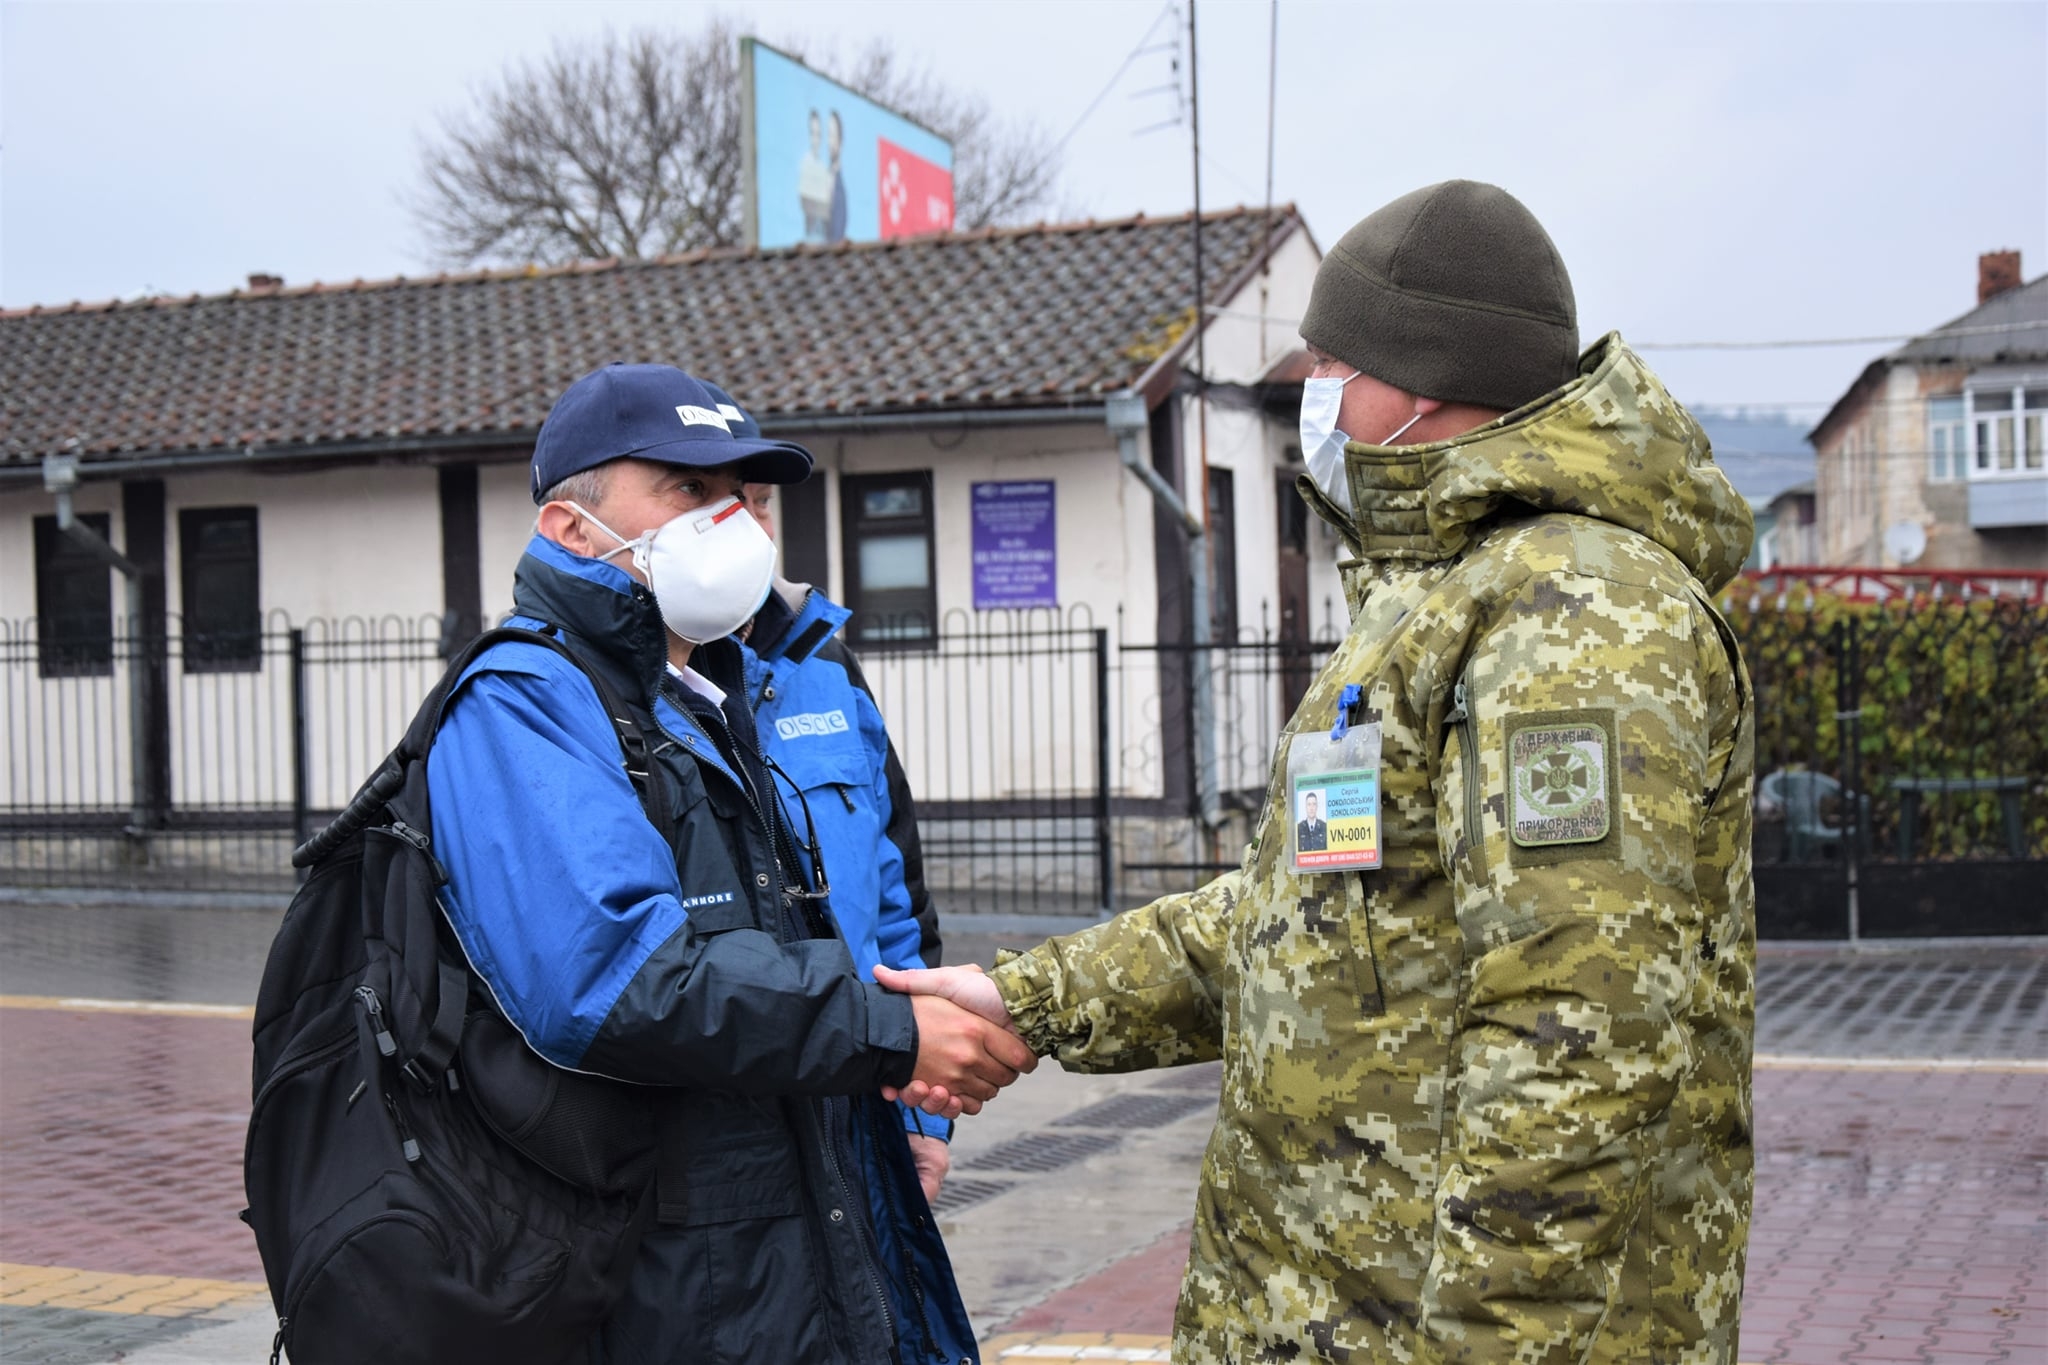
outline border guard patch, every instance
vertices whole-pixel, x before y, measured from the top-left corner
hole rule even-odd
[[[1609,844],[1613,833],[1616,798],[1611,709],[1512,716],[1508,724],[1509,833],[1516,850],[1567,849],[1567,856],[1595,850],[1570,846]]]

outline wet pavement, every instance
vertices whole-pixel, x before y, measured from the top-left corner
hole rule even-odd
[[[1756,1106],[1759,1173],[1741,1359],[1754,1365],[1862,1361],[2042,1361],[2048,1349],[2048,944],[1766,945],[1761,966]],[[248,1103],[247,1012],[276,912],[268,903],[66,904],[36,898],[0,900],[0,1360],[48,1365],[174,1365],[265,1359],[274,1325],[253,1243],[240,1223],[240,1141]],[[1115,1077],[1072,1076],[1049,1064],[961,1130],[939,1216],[989,1360],[1014,1365],[1053,1359],[1165,1360],[1200,1154],[1214,1112],[1215,1066]],[[997,946],[1034,942],[1059,921],[960,917],[950,923],[948,960],[991,962]]]

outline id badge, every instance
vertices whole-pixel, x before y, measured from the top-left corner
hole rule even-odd
[[[1287,760],[1291,865],[1297,873],[1372,869],[1381,866],[1380,827],[1380,782],[1381,730],[1377,722],[1361,725],[1347,723],[1359,690],[1355,685],[1345,688],[1336,724],[1329,733],[1297,733],[1290,743]]]

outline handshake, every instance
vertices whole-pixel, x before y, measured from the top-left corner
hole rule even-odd
[[[912,1082],[902,1088],[884,1087],[883,1096],[947,1119],[980,1112],[983,1103],[1037,1065],[1037,1057],[1017,1034],[995,985],[977,965],[903,971],[884,966],[874,967],[875,979],[888,990],[909,995],[918,1032],[918,1048]]]

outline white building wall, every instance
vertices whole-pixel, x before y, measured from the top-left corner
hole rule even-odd
[[[167,683],[172,803],[182,806],[231,807],[288,805],[293,789],[288,629],[304,627],[311,667],[307,676],[309,709],[326,719],[310,752],[313,804],[338,806],[387,748],[440,667],[434,660],[396,660],[384,643],[419,631],[442,610],[441,543],[436,474],[424,467],[375,466],[298,474],[196,473],[165,478],[165,601],[171,638]],[[7,804],[63,803],[118,807],[131,801],[129,686],[132,667],[123,643],[124,583],[112,578],[117,657],[110,677],[41,678],[34,650],[19,642],[22,625],[35,611],[33,517],[54,511],[54,498],[32,491],[0,496],[0,621],[9,635],[5,677],[14,729],[6,735]],[[258,599],[266,634],[258,667],[206,672],[187,668],[178,644],[183,598],[179,513],[184,509],[253,505],[257,509]],[[117,482],[84,483],[73,498],[79,513],[110,512],[114,546],[126,548]]]
[[[923,802],[1059,793],[1077,798],[1094,790],[1095,687],[1093,630],[1108,629],[1111,643],[1155,637],[1158,594],[1153,560],[1150,495],[1121,466],[1107,428],[1090,423],[967,429],[966,433],[895,433],[824,438],[810,443],[826,477],[832,596],[845,600],[844,548],[840,536],[840,475],[930,470],[932,477],[936,606],[944,642],[938,652],[869,649],[862,660],[914,789]],[[977,611],[973,603],[972,485],[993,480],[1048,481],[1054,485],[1056,608]],[[1120,699],[1111,695],[1112,733],[1121,722]]]
[[[530,464],[524,460],[480,466],[478,482],[479,552],[483,617],[486,623],[494,623],[512,609],[514,570],[533,533],[537,511],[530,492]]]
[[[35,644],[36,587],[34,549],[34,518],[55,514],[55,498],[38,489],[0,493],[0,685],[6,714],[0,730],[0,807],[53,804],[117,807],[130,800],[128,693],[125,671],[118,666],[106,677],[41,678]],[[116,549],[124,548],[126,536],[117,484],[86,484],[73,495],[77,513],[109,515],[109,539]],[[112,611],[118,621],[124,610],[123,584],[112,580]]]
[[[174,614],[180,606],[178,512],[185,508],[255,505],[257,509],[261,605],[267,618],[281,613],[296,625],[316,618],[413,621],[442,612],[443,598],[439,498],[436,471],[426,466],[375,465],[298,474],[197,474],[165,480],[168,606]]]
[[[36,614],[36,589],[34,569],[34,518],[55,515],[56,498],[36,487],[31,490],[0,492],[0,623],[14,624]],[[110,518],[110,541],[119,550],[126,544],[119,485],[108,483],[87,483],[80,486],[73,496],[74,509],[81,514],[107,514]],[[115,609],[120,610],[120,592],[116,584]]]

